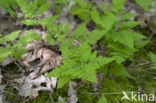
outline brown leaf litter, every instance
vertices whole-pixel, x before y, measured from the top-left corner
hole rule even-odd
[[[49,91],[53,92],[53,89],[56,87],[57,79],[58,78],[54,77],[49,78],[45,77],[46,74],[56,66],[59,66],[61,62],[61,57],[59,54],[52,50],[46,47],[45,46],[46,42],[47,43],[44,38],[45,37],[45,33],[38,30],[36,30],[37,32],[41,34],[43,39],[40,41],[33,41],[25,46],[28,52],[22,56],[22,62],[25,66],[26,67],[26,71],[30,73],[29,74],[28,76],[24,76],[19,79],[22,79],[22,82],[21,82],[17,79],[14,80],[21,84],[24,81],[24,83],[22,86],[20,92],[19,90],[19,95],[27,97],[36,98],[34,97],[38,96],[38,91]],[[44,86],[41,84],[45,83],[45,85]],[[33,86],[36,86],[36,88],[33,88]],[[25,81],[24,80],[24,78],[26,78]]]
[[[45,38],[45,35],[46,33],[37,29],[34,29],[36,32],[42,36],[42,40],[38,41],[35,40],[25,46],[26,50],[27,48],[27,53],[23,54],[21,60],[17,61],[21,64],[22,67],[19,68],[23,69],[23,71],[27,72],[27,75],[22,72],[22,73],[17,75],[18,77],[17,79],[17,77],[12,80],[10,81],[12,81],[19,84],[19,86],[13,86],[19,91],[18,95],[27,97],[34,98],[38,96],[39,95],[38,91],[49,91],[53,94],[53,90],[56,86],[57,82],[57,78],[55,77],[47,78],[46,76],[50,70],[51,71],[55,66],[59,66],[61,62],[61,58],[60,54],[56,53],[54,49],[53,51],[52,49],[47,47],[48,44]],[[5,66],[16,61],[15,59],[11,58],[7,58],[3,60],[0,65],[3,66]],[[0,81],[2,81],[2,77],[0,74]],[[21,68],[24,67],[27,69],[25,69]]]

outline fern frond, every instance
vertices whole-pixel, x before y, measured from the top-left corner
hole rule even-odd
[[[16,39],[19,35],[21,31],[22,30],[17,30],[19,31],[10,32],[12,33],[8,34],[2,38],[0,38],[0,43],[11,41]]]
[[[116,21],[115,16],[111,15],[107,16],[103,16],[101,20],[101,23],[100,24],[102,28],[103,28],[107,31],[110,31],[108,30],[112,29],[113,25],[115,22]]]
[[[8,49],[0,47],[0,63],[5,57],[13,55],[12,54],[12,52]]]
[[[16,0],[16,1],[22,12],[23,13],[26,15],[24,16],[30,18],[34,18],[34,17],[41,14],[49,8],[49,2],[46,0],[44,2],[40,2],[42,0],[35,0],[30,2],[27,0]],[[41,5],[40,3],[41,3],[43,4]]]
[[[106,31],[102,30],[95,30],[88,33],[88,41],[90,44],[94,44],[101,38],[105,35]]]
[[[73,0],[77,2],[74,4],[78,4],[74,6],[70,11],[71,14],[76,15],[82,20],[84,20],[86,23],[86,21],[90,21],[90,17],[89,14],[91,6],[90,4],[82,0]]]
[[[141,23],[140,22],[134,21],[126,21],[128,22],[124,22],[120,23],[122,29],[123,28],[132,28],[137,26]]]
[[[111,53],[112,56],[115,60],[118,65],[119,65],[127,59],[123,57],[125,56],[123,56],[119,53],[113,52],[115,53]]]
[[[141,39],[146,39],[147,37],[136,32],[132,30],[128,33],[132,33],[131,34],[133,37],[134,41],[143,40]]]
[[[34,10],[32,8],[32,4],[29,3],[28,0],[16,0],[16,1],[22,12],[23,13],[25,14],[25,17],[34,17],[33,14]]]
[[[15,13],[17,5],[16,2],[16,0],[6,0],[8,1],[4,0],[0,0],[0,8],[2,8],[5,12],[9,12],[10,13],[12,17],[16,16],[16,11]]]
[[[131,48],[134,48],[134,43],[133,39],[132,34],[126,31],[119,31],[121,32],[116,32],[118,33],[114,32],[110,35],[113,35],[109,37],[114,38],[112,39],[114,42],[118,42],[122,44]]]
[[[12,49],[11,51],[13,56],[17,59],[20,59],[23,54],[27,52],[27,51],[23,46],[22,44],[15,44]]]
[[[36,33],[36,32],[32,30],[29,30],[24,32],[25,35],[21,36],[19,40],[18,41],[19,44],[24,44],[22,45],[27,44],[34,40],[38,40],[42,39],[41,35]]]
[[[156,54],[155,54],[151,52],[150,52],[149,56],[151,60],[153,65],[152,66],[153,69],[156,69]]]
[[[35,25],[39,25],[39,24],[38,20],[34,20],[27,19],[23,20],[20,22],[28,26]]]
[[[135,0],[136,3],[146,11],[150,11],[152,9],[152,5],[154,2],[154,0],[147,0],[149,1],[145,0]]]
[[[100,24],[101,21],[100,14],[97,10],[96,8],[93,8],[91,12],[90,13],[92,19],[96,24]]]
[[[43,4],[40,4],[40,5],[37,9],[34,15],[37,16],[35,15],[40,15],[41,14],[47,10],[48,10],[50,3],[48,1],[44,0],[44,2],[40,2]],[[35,0],[37,1],[39,0]]]
[[[124,66],[121,64],[119,65],[115,63],[113,63],[112,65],[111,63],[110,71],[110,75],[115,75],[127,77],[131,77],[131,76]]]
[[[63,61],[63,65],[60,65],[62,66],[55,68],[58,69],[53,71],[47,76],[55,76],[59,78],[64,77],[81,78],[81,79],[93,82],[97,82],[96,73],[96,71],[99,67],[100,69],[99,62],[102,65],[107,64],[112,61],[110,60],[112,59],[100,58],[100,56],[97,60],[97,54],[96,52],[92,53],[92,49],[88,42],[84,42],[79,46],[75,46],[69,49],[70,48],[65,48],[64,50],[60,50],[62,51]]]
[[[46,37],[46,39],[50,45],[54,45],[55,44],[55,40],[49,35],[51,34],[46,34],[45,39]]]
[[[107,53],[113,56],[122,56],[124,58],[132,59],[132,57],[133,53],[137,51],[135,48],[131,48],[125,47],[123,45],[115,43],[110,43],[107,47],[109,50],[108,49]]]
[[[134,16],[135,15],[131,13],[127,13],[121,16],[121,20],[128,20]]]
[[[92,8],[91,7],[91,6],[88,2],[81,0],[73,0],[80,5],[80,7],[88,9]]]
[[[112,8],[116,11],[123,9],[124,3],[125,5],[126,0],[112,0]]]
[[[115,58],[108,58],[100,56],[97,58],[97,62],[98,62],[100,66],[103,66],[108,64],[115,60]]]
[[[98,101],[97,103],[107,103],[107,100],[103,94],[102,95]]]
[[[131,48],[134,48],[134,44],[138,41],[146,38],[146,37],[134,31],[130,31],[122,30],[123,31],[116,32],[112,32],[111,35],[108,36],[110,40],[111,38],[114,42],[118,42],[122,44]]]
[[[148,45],[150,41],[146,40],[139,40],[135,42],[135,47],[138,48],[142,48],[147,45]]]
[[[84,23],[82,24],[74,30],[71,34],[73,37],[77,38],[81,36],[82,36],[85,31],[86,27],[86,24]]]

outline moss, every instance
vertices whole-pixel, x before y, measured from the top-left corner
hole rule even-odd
[[[68,97],[67,96],[68,89],[68,85],[66,85],[62,88],[56,89],[53,95],[52,94],[52,99],[53,97],[54,101],[58,101],[58,97],[60,96],[64,98]]]
[[[77,89],[77,93],[79,101],[78,103],[94,103],[96,101],[97,97],[94,95],[89,94],[89,93],[93,93],[94,92],[90,85],[86,84],[85,84]]]
[[[123,97],[122,91],[130,92],[133,91],[137,91],[138,89],[138,84],[142,86],[145,91],[146,94],[152,94],[153,88],[156,87],[156,81],[146,76],[148,75],[146,74],[143,75],[147,75],[145,76],[144,76],[135,81],[130,79],[123,78],[119,77],[121,78],[107,78],[103,80],[102,85],[102,89],[97,92],[100,93],[105,93],[105,95],[108,101],[108,103],[132,103],[132,101],[128,101],[128,100],[121,101],[122,95]],[[133,101],[133,103],[143,103],[141,102],[137,102]],[[116,93],[118,94],[110,94],[112,93]],[[156,103],[154,102],[149,102],[152,103]],[[121,93],[122,94],[119,94],[117,93]]]
[[[136,89],[135,85],[128,80],[129,79],[123,78],[118,78],[114,79],[113,77],[113,79],[109,78],[107,78],[103,80],[102,85],[102,89],[97,92],[99,92],[104,93],[108,101],[108,103],[120,103],[121,101],[122,96],[123,96],[122,92],[124,91],[126,92],[135,91]],[[126,103],[130,103],[132,102],[126,101],[123,102]]]
[[[152,75],[148,75],[145,73],[139,73],[143,76],[136,76],[136,79],[129,79],[122,77],[113,77],[105,78],[100,86],[103,87],[95,92],[92,87],[88,84],[84,84],[80,86],[79,85],[76,89],[78,93],[78,99],[79,99],[78,103],[97,103],[98,99],[102,96],[100,95],[104,93],[104,94],[107,99],[108,103],[132,103],[132,101],[125,100],[121,101],[122,96],[123,96],[122,92],[124,91],[126,92],[137,91],[138,89],[138,85],[140,85],[145,91],[145,93],[149,94],[153,93],[153,88],[156,87],[156,82],[155,80],[150,78],[149,76],[153,76]],[[54,94],[52,95],[48,93],[49,92],[42,92],[38,93],[41,94],[35,99],[29,101],[26,103],[53,103],[52,101],[58,102],[57,101],[59,96],[60,96],[66,99],[68,90],[68,85],[67,85],[62,88],[55,90]],[[12,102],[14,100],[15,96],[10,94],[7,94],[7,98]],[[16,91],[10,87],[8,87],[7,90],[8,92],[16,94],[18,92]],[[19,101],[23,101],[25,99],[21,97]],[[133,101],[133,103],[143,103],[141,102],[137,102]],[[90,93],[95,93],[93,94],[88,94]],[[49,96],[51,95],[51,97]],[[150,103],[152,103],[151,101]]]
[[[5,89],[6,92],[5,93],[6,97],[8,97],[5,99],[11,102],[13,102],[16,97],[17,91],[10,86],[7,86]]]
[[[41,92],[39,96],[35,99],[32,100],[26,103],[47,103],[45,102],[49,103],[47,102],[50,101],[49,95],[48,92]]]

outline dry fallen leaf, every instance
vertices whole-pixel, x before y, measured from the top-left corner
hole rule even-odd
[[[35,40],[30,43],[26,45],[27,53],[22,56],[22,60],[19,62],[23,62],[20,64],[24,64],[25,68],[26,66],[26,71],[30,72],[29,73],[27,77],[24,75],[23,75],[18,78],[13,80],[15,82],[21,85],[22,85],[21,90],[19,90],[19,95],[22,96],[31,98],[35,98],[37,97],[39,93],[37,92],[42,91],[48,91],[53,92],[53,91],[56,86],[57,82],[57,78],[55,77],[48,78],[44,76],[51,70],[56,66],[59,66],[61,62],[62,57],[57,53],[50,48],[45,47],[46,44],[47,46],[47,42],[45,39],[45,32],[37,29],[35,31],[40,34],[41,34],[42,38],[43,39],[39,41],[35,41]],[[45,84],[44,86],[41,84]],[[23,83],[24,80],[24,85]],[[27,79],[24,79],[25,78]]]
[[[20,78],[15,79],[12,81],[19,83],[19,84],[23,84],[20,90],[19,91],[19,95],[22,96],[31,98],[35,98],[37,97],[39,93],[37,92],[42,91],[48,91],[53,92],[54,88],[56,87],[57,79],[58,78],[54,77],[48,78],[43,75],[39,76],[39,77],[35,79],[31,79],[30,76],[26,77],[27,76],[23,76]],[[43,83],[47,84],[44,86],[40,85]],[[23,83],[24,80],[24,85]]]
[[[69,103],[77,103],[78,102],[77,91],[75,89],[76,83],[71,81],[70,83],[69,81],[69,85],[68,96],[69,96],[67,100]]]

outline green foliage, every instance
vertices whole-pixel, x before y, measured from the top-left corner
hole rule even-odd
[[[16,0],[16,1],[22,12],[25,16],[26,17],[31,17],[32,18],[36,16],[41,14],[49,8],[49,4],[48,0],[35,0],[31,1],[25,0]]]
[[[26,26],[37,25],[43,25],[48,29],[48,33],[47,31],[46,36],[48,43],[52,44],[56,43],[55,42],[53,38],[51,38],[51,34],[52,34],[56,33],[57,29],[57,25],[52,22],[58,18],[58,16],[48,17],[39,19],[39,20],[35,18],[36,16],[41,14],[49,8],[49,1],[47,0],[35,0],[31,1],[27,0],[16,0],[14,1],[21,10],[25,17],[30,19],[27,19],[21,20],[22,23],[28,25]],[[23,46],[33,41],[34,40],[38,40],[42,39],[41,35],[36,33],[34,30],[25,30],[21,37],[19,39],[19,34],[22,32],[20,30],[13,32],[5,36],[0,38],[0,43],[8,42],[8,46],[3,48],[3,46],[1,49],[2,55],[0,55],[0,63],[5,57],[9,56],[13,56],[18,59],[20,59],[21,55],[22,55],[27,52],[26,51],[26,50]],[[10,44],[12,41],[17,39],[18,37],[18,41],[14,44],[10,46]],[[11,4],[12,6],[12,2],[10,1],[8,1],[6,5],[6,6],[10,7]],[[5,10],[5,7],[4,8]]]
[[[107,103],[107,101],[104,95],[102,95],[100,99],[99,99],[97,103]]]
[[[11,41],[16,39],[19,35],[21,31],[19,30],[14,32],[13,32],[1,38],[0,39],[0,43]]]
[[[68,38],[68,35],[64,34],[57,34],[56,39],[62,38],[63,37],[61,46],[60,48],[63,58],[62,64],[46,76],[50,77],[50,76],[59,78],[58,83],[58,88],[62,87],[63,86],[69,81],[74,78],[75,79],[81,79],[86,80],[92,82],[97,82],[96,75],[96,71],[99,69],[105,73],[105,76],[108,72],[111,75],[116,75],[128,77],[132,77],[130,75],[125,68],[122,63],[126,60],[128,59],[132,61],[133,61],[133,54],[148,43],[148,41],[144,40],[146,37],[132,30],[132,28],[133,28],[140,24],[140,23],[136,21],[132,21],[128,20],[134,15],[124,12],[123,7],[125,0],[117,0],[119,1],[114,0],[112,5],[111,6],[106,4],[104,4],[104,9],[101,5],[101,11],[102,9],[103,13],[99,13],[99,12],[95,7],[91,8],[90,4],[81,0],[79,1],[75,0],[78,5],[73,8],[71,12],[73,15],[77,15],[81,19],[87,22],[91,20],[97,25],[96,29],[92,31],[88,32],[88,34],[86,34],[85,30],[86,26],[86,22],[82,24],[71,33],[70,38]],[[92,53],[92,50],[91,45],[92,45],[96,44],[99,39],[101,44],[106,45],[106,49],[107,49],[106,53],[103,54],[106,56],[98,56],[96,51]],[[79,44],[73,45],[73,43],[76,39],[78,43]],[[85,18],[86,14],[88,19]],[[76,11],[79,10],[81,11]]]
[[[7,49],[0,47],[0,55],[1,53],[0,58],[0,62],[6,57],[11,55],[12,54],[10,50],[8,49]]]
[[[71,15],[77,15],[81,21],[81,24],[70,33],[70,24],[63,25],[55,22],[59,17],[53,13],[53,16],[42,18],[38,16],[44,13],[49,7],[49,0],[9,0],[7,1],[1,0],[0,5],[4,10],[9,12],[13,16],[17,15],[15,11],[21,11],[24,15],[24,19],[21,18],[21,22],[27,26],[39,26],[44,27],[45,38],[50,45],[59,44],[59,49],[61,53],[62,59],[61,65],[53,69],[46,77],[57,77],[58,81],[57,88],[61,88],[67,84],[71,79],[74,80],[78,79],[95,83],[97,83],[97,71],[101,71],[104,75],[128,77],[130,78],[132,77],[124,64],[127,59],[133,62],[134,54],[144,48],[150,41],[145,36],[133,30],[141,23],[130,19],[135,15],[125,12],[123,6],[127,0],[112,0],[112,5],[102,4],[98,7],[94,7],[91,3],[83,0],[73,0],[76,2],[70,11]],[[6,45],[0,48],[0,62],[6,57],[12,56],[18,59],[25,53],[28,51],[23,47],[34,40],[38,41],[42,39],[42,36],[32,29],[33,30],[24,30],[22,31],[18,30],[11,33],[5,36],[0,36],[0,44],[6,43]],[[108,80],[104,81],[103,88],[102,92],[109,92],[112,88],[114,93],[120,90],[124,90],[125,82],[119,85],[119,81],[112,81]],[[153,0],[134,0],[147,11],[151,11]],[[59,7],[60,11],[61,11],[60,5],[67,5],[69,1],[61,0],[56,0],[54,4],[56,8],[55,9],[56,11]],[[154,53],[150,53],[149,56],[152,62],[152,68],[156,70],[156,56]],[[106,103],[111,101],[111,98],[107,99],[107,101],[103,94],[97,103]],[[89,29],[85,26],[92,21],[96,25],[95,29],[87,31]],[[93,49],[93,45],[104,46],[104,52],[98,53],[100,51]],[[33,102],[44,102],[48,96],[43,96],[43,97]],[[126,85],[126,89],[131,90],[129,87],[130,83]],[[81,98],[86,99],[86,96],[80,97]],[[65,98],[64,100],[59,103],[64,103]],[[92,102],[93,98],[88,101]],[[131,89],[134,89],[133,85]],[[82,92],[86,92],[85,90]]]
[[[90,20],[90,19],[89,15],[88,15],[90,11],[91,5],[85,1],[79,0],[75,0],[75,2],[76,2],[74,6],[71,10],[70,13],[74,15],[78,15],[78,17],[86,22]]]
[[[152,62],[152,68],[155,69],[156,69],[156,54],[155,54],[151,52],[150,52],[149,56]]]
[[[6,0],[8,1],[4,0],[0,0],[0,8],[4,8],[2,9],[6,12],[9,12],[10,13],[12,17],[16,16],[16,11],[15,13],[17,6],[17,5],[15,0]]]
[[[75,78],[79,78],[92,82],[97,82],[96,75],[96,70],[102,66],[107,64],[113,61],[115,59],[111,58],[104,58],[101,56],[97,57],[97,56],[96,52],[92,53],[91,50],[91,48],[87,42],[85,42],[80,45],[82,46],[75,46],[71,48],[64,48],[62,51],[63,61],[63,65],[62,65],[58,67],[46,76],[51,76],[58,77],[59,79],[58,84],[58,88],[59,88],[65,85],[70,79]]]
[[[115,75],[127,77],[131,77],[131,75],[130,75],[122,64],[113,63],[110,65],[108,65],[104,67],[105,72],[104,70],[105,75],[106,74],[109,73],[109,75],[112,75],[110,76]]]
[[[1,0],[0,3],[0,8],[1,6],[4,10],[9,12],[12,16],[16,16],[16,11],[17,7],[21,7],[20,8],[22,12],[25,16],[26,17],[31,18],[41,14],[49,8],[49,1],[47,0],[31,0],[33,1],[25,0],[6,0],[8,1],[4,0]]]
[[[112,5],[103,4],[99,7],[93,7],[92,4],[82,0],[75,0],[75,4],[71,10],[70,13],[79,17],[79,18],[85,22],[82,23],[69,34],[69,24],[66,24],[63,28],[62,24],[57,24],[53,22],[58,19],[59,16],[56,15],[48,17],[42,18],[38,18],[36,17],[46,11],[49,7],[49,0],[35,0],[31,1],[27,0],[15,0],[16,7],[19,7],[21,11],[24,15],[26,19],[20,21],[27,26],[36,26],[41,25],[39,26],[45,27],[45,33],[46,33],[45,37],[50,45],[61,44],[59,49],[61,53],[62,59],[62,64],[51,71],[47,76],[50,77],[58,77],[58,83],[57,87],[60,88],[66,84],[72,79],[81,79],[92,82],[96,83],[97,79],[96,74],[97,70],[102,72],[106,75],[116,75],[120,76],[131,77],[125,66],[123,64],[124,61],[129,60],[133,61],[133,55],[142,48],[150,42],[146,40],[146,37],[137,32],[132,29],[136,27],[140,24],[139,22],[130,20],[133,15],[124,11],[123,6],[127,0],[112,0]],[[11,33],[6,36],[0,38],[0,43],[7,42],[7,47],[0,47],[0,61],[2,61],[5,57],[9,56],[13,56],[19,59],[22,54],[26,52],[25,48],[22,47],[34,40],[38,40],[42,39],[41,35],[36,33],[34,30],[23,30],[24,34],[19,38],[20,31],[16,31]],[[96,53],[99,51],[91,49],[93,45],[104,45],[105,52],[101,54]],[[91,22],[95,22],[96,28],[90,31],[86,32],[86,28],[87,23]],[[10,4],[9,1],[4,9],[8,10],[9,6],[12,5],[12,1]],[[67,2],[60,0],[56,2],[60,4],[64,4]],[[12,40],[17,40],[16,44],[10,45]],[[150,53],[152,61],[154,61],[154,56]],[[98,101],[102,101],[104,99],[103,97]]]
[[[56,103],[65,103],[65,97],[64,99]]]
[[[155,0],[135,0],[136,3],[146,11],[151,11],[151,9],[156,5],[153,5],[154,1]]]
[[[118,11],[122,9],[124,4],[125,4],[126,0],[112,0],[112,9],[114,9],[114,11]]]
[[[23,55],[26,51],[24,47],[23,49],[23,46],[33,41],[34,40],[39,40],[41,39],[41,35],[36,33],[36,32],[32,30],[26,31],[24,33],[16,43],[12,46],[10,46],[10,43],[14,40],[15,40],[20,36],[18,35],[22,32],[19,30],[14,32],[13,32],[1,38],[0,39],[0,43],[7,42],[8,44],[7,46],[3,48],[2,46],[0,49],[0,54],[1,52],[0,59],[0,63],[5,57],[9,56],[13,56],[18,59],[20,59],[21,55]]]
[[[34,40],[40,40],[42,38],[41,35],[36,33],[35,31],[31,30],[26,30],[28,31],[24,31],[24,34],[26,35],[22,35],[18,41],[18,45],[23,44],[27,44]]]

